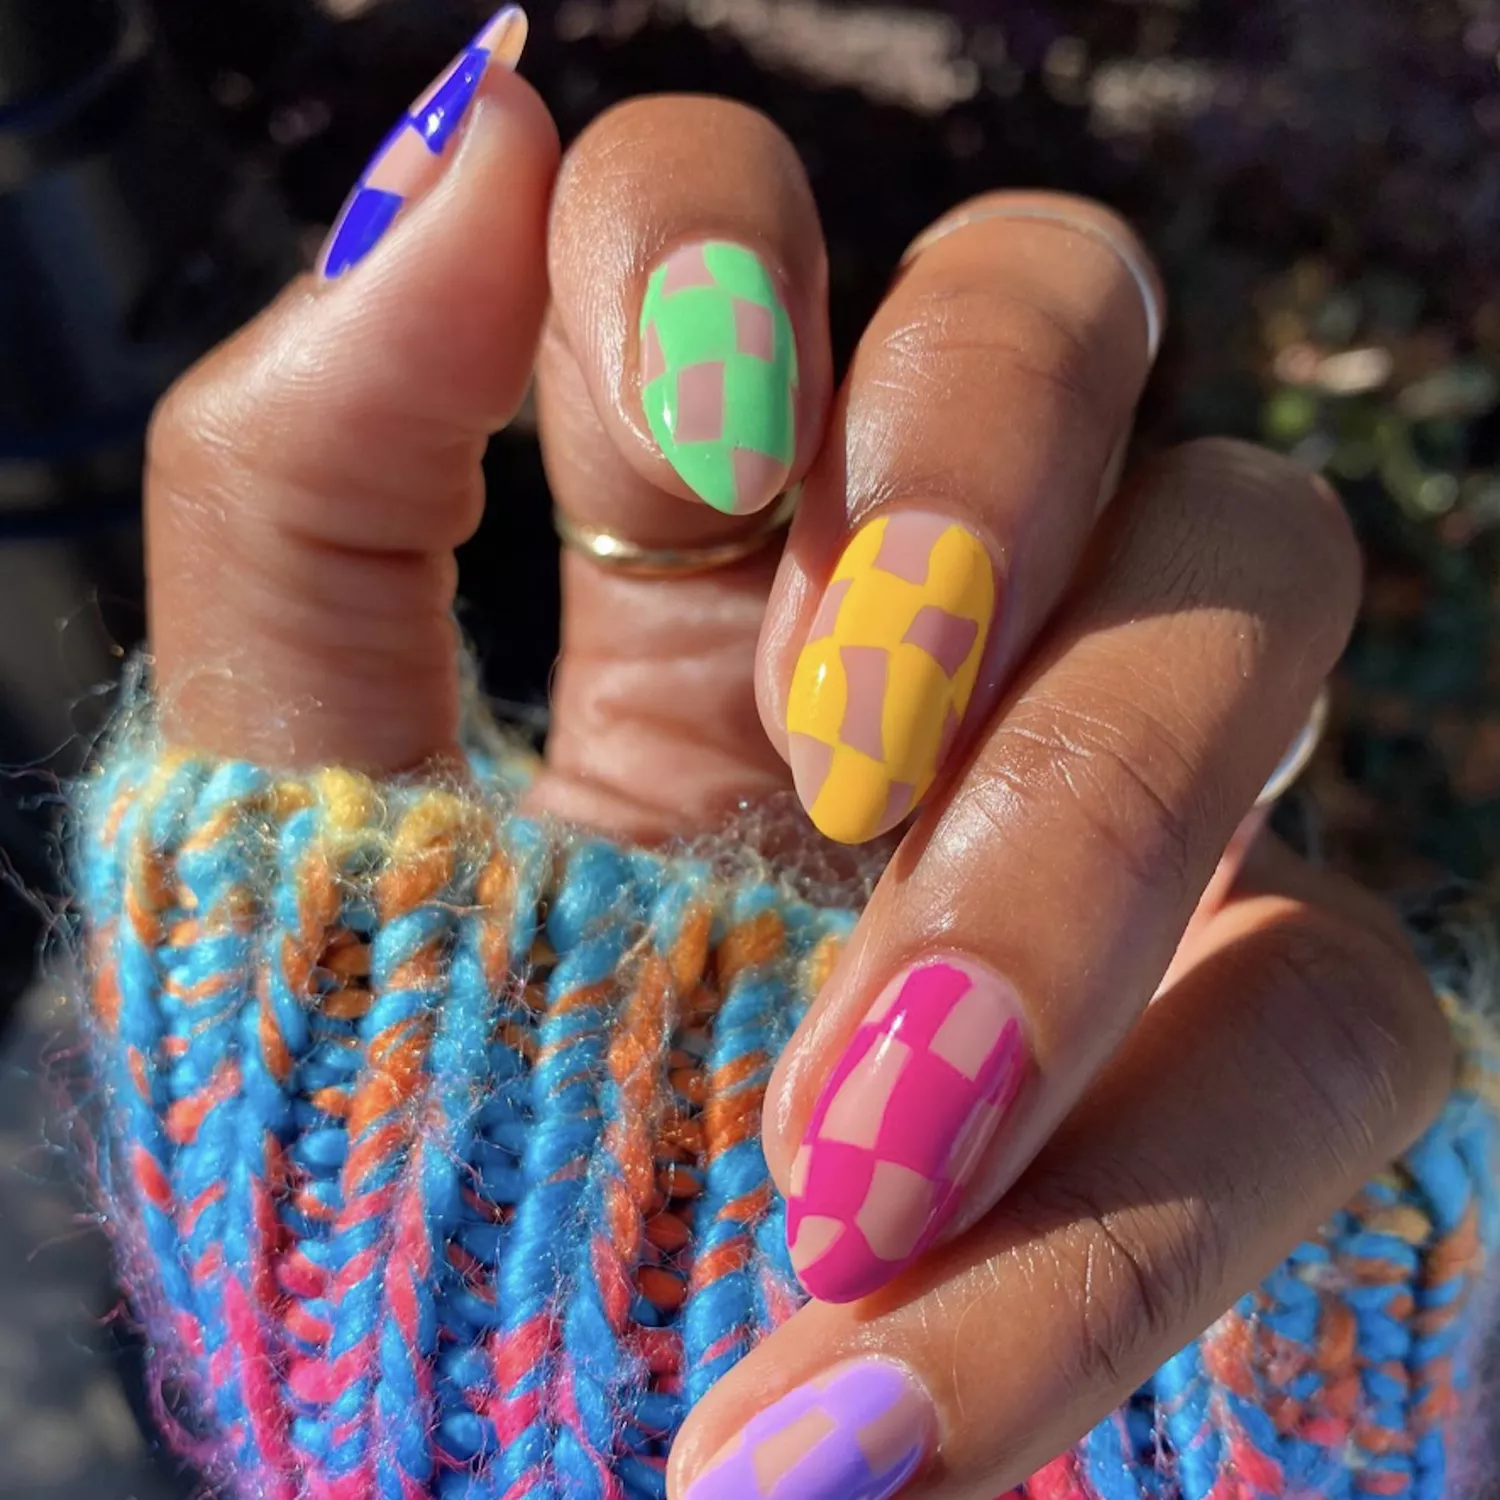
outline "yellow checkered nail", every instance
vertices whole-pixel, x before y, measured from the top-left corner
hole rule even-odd
[[[930,787],[958,733],[973,692],[995,608],[994,569],[984,546],[971,532],[949,518],[928,512],[902,511],[869,521],[851,540],[835,570],[795,669],[787,708],[791,766],[799,795],[819,831],[840,842],[859,843],[896,826],[919,802]]]

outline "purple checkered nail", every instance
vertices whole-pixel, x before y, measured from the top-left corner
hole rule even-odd
[[[686,1500],[887,1500],[907,1483],[932,1447],[937,1425],[929,1396],[907,1369],[889,1360],[866,1358],[843,1363],[793,1390],[753,1418],[715,1457],[688,1490]]]

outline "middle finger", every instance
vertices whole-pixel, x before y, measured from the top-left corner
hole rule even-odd
[[[858,348],[830,436],[806,481],[802,505],[763,630],[758,684],[763,721],[789,759],[799,794],[822,833],[842,842],[860,842],[896,825],[923,797],[961,747],[967,726],[984,722],[1006,674],[1057,602],[1108,492],[1154,350],[1162,302],[1146,256],[1125,226],[1098,206],[1049,194],[1001,194],[963,207],[925,236]]]

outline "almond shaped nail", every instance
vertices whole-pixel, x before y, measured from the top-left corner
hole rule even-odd
[[[685,1500],[888,1500],[904,1486],[933,1447],[937,1425],[931,1399],[910,1371],[895,1362],[873,1357],[847,1361],[791,1391],[755,1416],[710,1462],[708,1467],[688,1489]]]
[[[783,488],[795,455],[795,413],[798,376],[794,334],[773,278],[755,253],[732,242],[710,240],[684,245],[669,254],[650,276],[640,315],[640,353],[643,409],[655,442],[680,476],[710,507],[738,515],[763,509]]]
[[[949,1221],[970,1176],[1009,1113],[1028,1071],[1028,1057],[1019,1002],[1010,984],[974,961],[947,957],[924,961],[895,976],[874,1001],[819,1095],[791,1171],[787,1207],[787,1231],[792,1264],[808,1293],[823,1301],[846,1302],[873,1292],[922,1254]]]
[[[951,749],[971,701],[994,615],[996,594],[993,565],[982,542],[961,524],[936,513],[906,510],[875,518],[856,533],[839,559],[794,670],[787,710],[791,768],[800,799],[820,832],[842,843],[860,843],[896,826],[922,801]]]
[[[528,25],[524,10],[511,4],[498,12],[412,106],[378,148],[342,209],[326,243],[319,264],[320,275],[327,280],[337,279],[365,259],[408,205],[430,191],[442,173],[448,151],[470,109],[489,68],[497,63],[514,69],[524,48]]]

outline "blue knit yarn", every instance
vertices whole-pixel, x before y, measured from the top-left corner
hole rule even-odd
[[[736,1267],[722,1275],[693,1303],[684,1320],[685,1397],[691,1405],[749,1350],[763,1321],[751,1226],[731,1211],[765,1183],[767,1168],[758,1136],[750,1136],[717,1153],[707,1162],[698,1229],[699,1255],[731,1253]],[[709,1072],[737,1075],[736,1091],[763,1091],[769,1079],[779,1012],[793,1007],[778,976],[749,965],[726,985],[708,1063]],[[769,886],[757,885],[734,893],[727,918],[737,928],[762,919],[782,925],[776,894]]]
[[[193,1309],[195,1302],[172,1201],[164,1202],[156,1182],[146,1183],[144,1172],[159,1174],[159,1187],[171,1187],[173,1151],[163,1124],[170,1099],[161,1050],[169,1023],[159,964],[165,925],[172,915],[139,902],[133,911],[123,897],[129,885],[150,893],[155,885],[154,872],[140,867],[155,856],[171,860],[178,848],[185,810],[196,798],[204,768],[187,766],[169,778],[154,802],[132,801],[119,832],[125,877],[116,881],[100,873],[91,883],[96,889],[109,885],[121,892],[121,904],[111,910],[119,1001],[119,1045],[106,1064],[115,1079],[114,1100],[123,1115],[118,1124],[121,1153],[135,1156],[133,1208],[138,1217],[145,1244],[160,1277],[162,1297],[172,1311]],[[177,1375],[203,1384],[205,1377],[194,1350],[179,1349]]]
[[[226,1432],[240,1434],[243,1460],[254,1465],[267,1461],[248,1426],[239,1357],[228,1345],[221,1313],[227,1276],[248,1263],[251,1254],[244,1213],[231,1214],[231,1205],[248,1205],[264,1137],[251,1123],[249,1096],[242,1082],[225,1096],[222,1088],[243,1068],[241,1042],[244,1015],[253,1004],[258,971],[259,894],[267,885],[258,842],[243,837],[243,830],[263,798],[269,779],[251,767],[229,762],[210,774],[186,819],[193,830],[228,820],[236,832],[182,848],[177,863],[182,888],[191,900],[194,939],[160,949],[168,1035],[182,1043],[182,1055],[170,1067],[167,1092],[179,1108],[202,1100],[194,1136],[179,1143],[173,1166],[173,1187],[188,1225],[182,1237],[198,1320],[204,1332],[203,1351],[219,1421]]]

